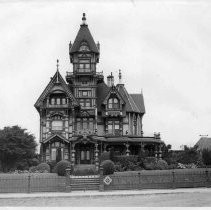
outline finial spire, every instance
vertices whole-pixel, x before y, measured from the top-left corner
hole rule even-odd
[[[59,71],[59,59],[57,59],[57,65],[56,63],[57,71]]]
[[[57,69],[56,76],[56,83],[59,83],[59,59],[57,59],[57,64],[56,65]]]
[[[86,25],[86,15],[87,14],[83,13],[82,21],[82,25]]]

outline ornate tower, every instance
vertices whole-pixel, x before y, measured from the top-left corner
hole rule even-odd
[[[73,66],[73,72],[67,72],[66,80],[69,84],[69,86],[74,96],[77,100],[80,105],[81,110],[77,114],[76,118],[75,131],[80,133],[83,132],[88,131],[88,133],[97,133],[97,110],[96,95],[97,83],[103,81],[103,77],[102,73],[96,73],[96,66],[99,61],[99,56],[100,52],[99,51],[100,45],[95,43],[93,38],[86,23],[85,13],[83,13],[82,22],[80,29],[73,44],[69,43],[69,49],[70,61]]]

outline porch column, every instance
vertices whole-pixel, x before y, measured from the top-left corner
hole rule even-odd
[[[49,140],[49,161],[51,161],[51,144]]]
[[[158,152],[159,154],[158,149],[158,145],[155,145],[155,157],[158,158]]]
[[[72,136],[75,135],[76,131],[75,133],[76,129],[74,128],[76,128],[75,123],[75,111],[73,107],[72,112]]]
[[[140,146],[139,149],[139,155],[143,155],[144,153],[144,143],[140,143],[139,146]]]
[[[99,159],[98,155],[99,157],[98,143],[96,143],[95,146],[95,163],[96,171],[100,170],[99,169]]]
[[[71,157],[71,165],[74,166],[75,164],[75,145],[73,142],[72,146]]]
[[[71,142],[69,142],[69,159],[71,163]]]
[[[162,159],[162,150],[161,149],[162,145],[160,143],[159,145],[159,150],[158,155],[159,153],[158,157],[159,155],[159,159]]]
[[[104,143],[103,148],[103,152],[107,152],[106,149],[107,145],[108,144]]]
[[[126,147],[126,156],[129,156],[130,154],[129,146],[130,146],[127,142]]]

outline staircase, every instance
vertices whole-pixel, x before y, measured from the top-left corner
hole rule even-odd
[[[91,175],[89,176],[70,176],[70,185],[71,191],[75,191],[84,190],[82,191],[91,190],[99,190],[99,186],[100,182],[99,179],[99,175]]]

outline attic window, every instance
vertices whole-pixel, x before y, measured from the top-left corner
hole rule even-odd
[[[89,51],[89,48],[87,42],[82,42],[80,47],[79,50],[80,51]]]
[[[119,109],[119,102],[117,98],[110,98],[108,101],[108,109]]]

